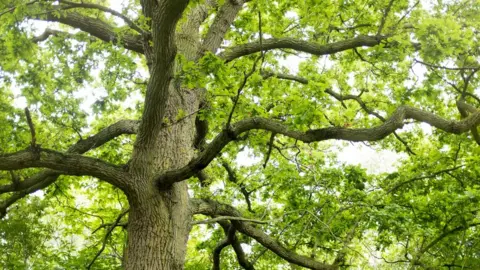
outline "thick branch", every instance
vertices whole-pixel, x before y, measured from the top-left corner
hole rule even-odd
[[[360,95],[342,95],[337,93],[330,89],[325,89],[325,92],[340,102],[342,106],[346,108],[346,106],[343,101],[348,100],[355,100],[361,107],[365,112],[369,114],[374,116],[383,122],[387,120],[378,113],[368,108],[364,101],[361,99]],[[288,74],[274,73],[263,73],[264,78],[275,77],[280,79],[296,81],[302,84],[308,84],[309,80],[305,78]],[[407,151],[412,154],[415,154],[405,141],[394,131],[394,136],[405,146]]]
[[[64,4],[66,4],[68,8],[81,8],[94,9],[109,13],[113,15],[122,19],[128,26],[136,31],[140,34],[145,34],[145,31],[138,26],[131,20],[126,16],[119,12],[110,8],[98,4],[88,3],[84,3],[82,0],[82,3],[73,2],[65,0],[60,0],[57,2]]]
[[[279,122],[270,119],[262,118],[250,118],[239,121],[229,129],[221,132],[197,157],[190,161],[188,165],[180,169],[169,171],[157,177],[158,185],[167,185],[187,179],[200,170],[206,167],[222,150],[227,144],[246,131],[258,129],[272,132],[286,136],[303,142],[308,143],[333,139],[351,141],[355,142],[362,141],[376,141],[384,138],[398,129],[402,128],[406,119],[411,119],[429,124],[448,133],[459,134],[463,133],[480,124],[480,111],[473,113],[468,117],[460,121],[448,120],[442,118],[432,113],[406,106],[401,106],[382,124],[375,127],[352,129],[340,127],[330,127],[313,130],[309,130],[305,132],[292,130],[287,126]]]
[[[318,262],[308,257],[300,255],[283,247],[282,245],[270,236],[266,234],[262,231],[247,223],[238,221],[232,221],[232,225],[240,232],[255,239],[258,242],[276,254],[289,262],[311,269],[324,270],[329,269],[336,269],[338,267]],[[192,199],[190,203],[191,211],[192,214],[202,214],[212,216],[218,215],[241,216],[238,210],[228,205],[223,204],[210,200]]]
[[[216,246],[213,252],[213,270],[220,270],[220,259],[221,251],[226,247],[232,243],[232,240],[235,236],[235,228],[232,227],[234,226],[229,225],[226,231],[226,238],[219,242]]]
[[[231,25],[236,17],[238,13],[242,8],[243,4],[248,1],[239,0],[241,1],[230,1],[226,0],[217,13],[213,22],[209,28],[202,45],[202,50],[206,51],[210,51],[214,53],[220,46],[223,40],[226,33],[230,28]]]
[[[135,134],[138,127],[138,121],[128,120],[122,120],[106,128],[102,129],[99,133],[84,140],[79,141],[68,149],[66,153],[82,154],[92,149],[94,149],[115,138],[123,134]],[[0,186],[0,194],[8,192],[18,191],[26,189],[44,180],[48,177],[54,177],[58,176],[62,173],[51,170],[46,170],[35,175],[24,181],[22,181],[14,185],[8,185]]]
[[[32,193],[38,190],[45,188],[51,184],[56,181],[60,173],[52,170],[45,170],[29,178],[27,181],[31,183],[31,185],[26,187],[22,190],[16,192],[0,204],[0,220],[6,214],[7,208],[13,204],[27,195]],[[9,187],[8,185],[3,187]]]
[[[44,188],[55,182],[62,173],[63,172],[47,169],[34,175],[23,181],[9,185],[0,186],[0,194],[8,192],[12,192],[17,191],[0,205],[0,212],[5,212],[8,207],[20,199],[31,193]],[[90,137],[85,140],[81,140],[67,150],[67,153],[72,153],[81,154],[91,149],[96,148],[113,139],[123,134],[132,134],[136,132],[138,125],[138,121],[126,120],[122,120],[108,127],[103,129],[95,135]],[[123,184],[118,186],[123,189]]]
[[[123,172],[120,167],[113,165],[96,158],[88,157],[76,154],[63,153],[47,149],[38,148],[32,148],[14,153],[0,155],[0,170],[14,170],[37,167],[47,168],[60,171],[64,174],[75,175],[90,175],[109,182],[117,186],[121,186],[118,180],[123,178]]]
[[[218,243],[214,251],[214,265],[213,269],[219,269],[220,263],[220,253],[223,248],[229,245],[231,245],[235,252],[239,263],[244,269],[249,270],[253,270],[255,269],[252,263],[248,261],[246,257],[240,242],[236,236],[236,231],[235,227],[228,222],[224,221],[217,222],[221,225],[226,235],[226,239]]]
[[[158,134],[162,126],[163,119],[165,115],[169,94],[170,83],[174,75],[174,66],[177,50],[175,42],[176,28],[177,23],[188,4],[189,0],[141,0],[143,12],[146,17],[151,19],[152,39],[153,47],[148,41],[144,45],[145,53],[150,70],[150,77],[145,98],[144,109],[132,159],[133,164],[144,162],[138,159],[139,155],[148,160],[149,158],[145,156],[152,149],[159,139]]]
[[[60,17],[52,11],[49,11],[45,14],[34,17],[34,19],[48,21],[58,22],[81,30],[106,42],[120,43],[125,48],[140,53],[144,53],[142,40],[140,35],[134,35],[126,33],[119,35],[119,31],[109,24],[99,19],[86,16],[76,12],[60,11]]]
[[[324,55],[331,54],[363,46],[372,47],[377,45],[388,38],[385,36],[369,36],[361,35],[354,38],[337,42],[322,45],[292,38],[275,38],[262,40],[262,45],[258,42],[239,45],[228,48],[221,55],[226,61],[230,61],[240,57],[255,53],[261,51],[265,51],[275,49],[291,49],[315,55]]]

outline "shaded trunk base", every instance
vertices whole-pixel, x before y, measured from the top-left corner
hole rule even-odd
[[[154,190],[141,192],[142,197],[130,201],[130,208],[128,228],[128,239],[127,248],[125,254],[125,270],[172,270],[183,269],[186,251],[188,236],[190,229],[190,216],[188,210],[188,203],[187,182],[175,183],[170,190],[159,193]]]

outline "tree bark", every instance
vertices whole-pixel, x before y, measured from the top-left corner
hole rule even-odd
[[[160,195],[156,194],[154,190],[151,191],[145,190],[140,198],[135,198],[134,201],[130,200],[130,210],[128,226],[128,241],[125,262],[125,269],[145,270],[170,269],[174,270],[183,268],[186,251],[186,246],[190,229],[190,216],[187,208],[188,204],[187,182],[175,183],[169,190],[162,191]]]
[[[134,191],[127,195],[129,200],[130,208],[128,227],[128,239],[125,263],[125,269],[143,269],[147,270],[168,269],[183,269],[186,251],[186,247],[190,226],[191,215],[188,210],[188,202],[187,183],[186,181],[159,187],[152,176],[156,173],[174,168],[179,168],[186,165],[193,157],[194,151],[193,144],[195,133],[195,112],[198,107],[198,97],[194,91],[175,89],[170,86],[170,97],[167,103],[166,115],[167,121],[163,126],[158,135],[158,139],[154,149],[150,149],[154,157],[144,164],[136,164],[143,169],[131,168]],[[180,110],[188,116],[178,120],[178,114]]]

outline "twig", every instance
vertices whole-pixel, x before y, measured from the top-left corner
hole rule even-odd
[[[466,70],[476,70],[480,69],[480,66],[459,67],[450,67],[442,66],[424,62],[420,60],[416,59],[412,60],[417,63],[419,63],[431,68],[437,68],[441,69],[457,71]]]
[[[264,63],[265,55],[265,51],[263,49],[263,41],[262,24],[262,20],[261,13],[262,12],[258,11],[259,30],[259,39],[261,50],[262,64]]]
[[[432,174],[426,176],[416,177],[411,179],[404,182],[402,182],[396,185],[388,191],[387,192],[387,193],[391,193],[397,190],[402,186],[415,181],[420,180],[426,179],[433,178],[439,175],[444,173],[448,173],[464,167],[464,165],[460,165],[462,166],[458,166],[451,168],[447,169],[438,171]]]
[[[230,112],[227,122],[226,127],[228,130],[230,127],[231,121],[236,107],[239,100],[241,94],[244,88],[245,87],[249,77],[255,72],[257,63],[261,58],[261,56],[256,59],[255,60],[252,68],[250,72],[246,74],[244,74],[244,78],[237,91],[237,95],[236,95],[232,109]]]
[[[251,204],[250,195],[252,191],[248,192],[244,183],[243,182],[239,182],[235,173],[235,172],[227,162],[221,159],[221,163],[227,172],[228,177],[229,181],[233,183],[238,185],[240,187],[240,191],[243,195],[247,204],[248,211],[252,213],[256,213],[255,212],[252,208]]]
[[[0,12],[0,17],[7,13],[12,12],[19,6],[14,6],[10,8],[9,8],[6,10],[2,12]],[[34,1],[29,2],[24,5],[26,6],[31,5],[37,2],[38,2],[38,0],[34,0]]]

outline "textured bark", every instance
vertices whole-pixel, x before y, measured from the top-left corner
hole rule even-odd
[[[135,170],[133,176],[135,191],[128,195],[130,206],[128,233],[128,244],[125,269],[183,269],[187,241],[190,228],[190,215],[188,211],[188,203],[187,182],[181,182],[166,186],[156,186],[152,177],[147,177],[142,173],[135,174]],[[156,166],[152,167],[147,164],[137,164],[137,166],[145,165],[144,170],[166,170],[172,168],[177,168],[186,165],[193,156],[194,122],[194,117],[187,117],[182,121],[163,128],[159,134],[159,145],[154,149]],[[190,113],[198,106],[194,92],[184,90],[182,96],[173,94],[168,103],[166,116],[173,119],[181,108]]]
[[[30,147],[28,149],[14,153],[0,155],[0,170],[14,170],[37,167],[42,168],[47,168],[61,171],[65,174],[72,175],[88,175],[103,179],[121,188],[125,187],[124,182],[123,170],[119,167],[99,159],[84,156],[76,154],[63,153],[38,147]]]
[[[144,185],[144,190],[139,189],[137,195],[133,200],[130,196],[130,210],[128,228],[128,242],[125,260],[125,269],[139,270],[144,269],[152,270],[161,269],[183,269],[184,262],[186,251],[186,245],[190,228],[189,222],[190,218],[187,209],[188,200],[187,187],[187,183],[177,183],[167,190],[158,193],[157,189],[153,186]],[[141,182],[143,179],[135,179]]]
[[[238,1],[225,1],[224,5],[220,8],[214,21],[210,27],[208,33],[207,33],[202,45],[202,50],[206,51],[210,51],[214,53],[220,46],[223,40],[226,33],[231,26],[238,13],[242,9],[243,4],[248,1],[240,0]]]
[[[134,270],[183,269],[190,226],[191,215],[188,210],[189,201],[186,182],[158,186],[154,177],[156,173],[184,166],[192,159],[194,151],[193,146],[195,127],[195,113],[198,107],[198,96],[196,92],[184,89],[172,80],[175,72],[182,69],[176,68],[175,57],[177,50],[189,59],[196,55],[197,48],[198,25],[206,17],[204,9],[196,9],[180,30],[175,34],[176,23],[187,1],[159,1],[158,7],[156,1],[142,1],[145,15],[152,17],[153,48],[145,46],[147,61],[151,61],[150,78],[145,101],[145,108],[139,130],[130,168],[134,190],[127,195],[130,205],[128,232],[128,241],[124,268]],[[191,116],[177,122],[180,113]]]
[[[239,45],[230,48],[220,55],[227,61],[230,61],[243,56],[262,51],[276,49],[292,49],[298,51],[305,52],[314,55],[324,55],[331,54],[363,46],[373,47],[381,43],[382,41],[388,38],[384,36],[369,36],[361,35],[354,38],[337,42],[322,45],[292,38],[275,38],[263,40],[262,43],[258,42]]]
[[[58,22],[79,29],[107,42],[119,43],[127,49],[140,53],[143,53],[143,43],[140,35],[134,35],[130,34],[120,35],[116,28],[101,20],[83,15],[76,12],[67,11],[69,12],[62,12],[62,16],[56,16],[52,11],[43,16],[38,16],[34,19]]]

